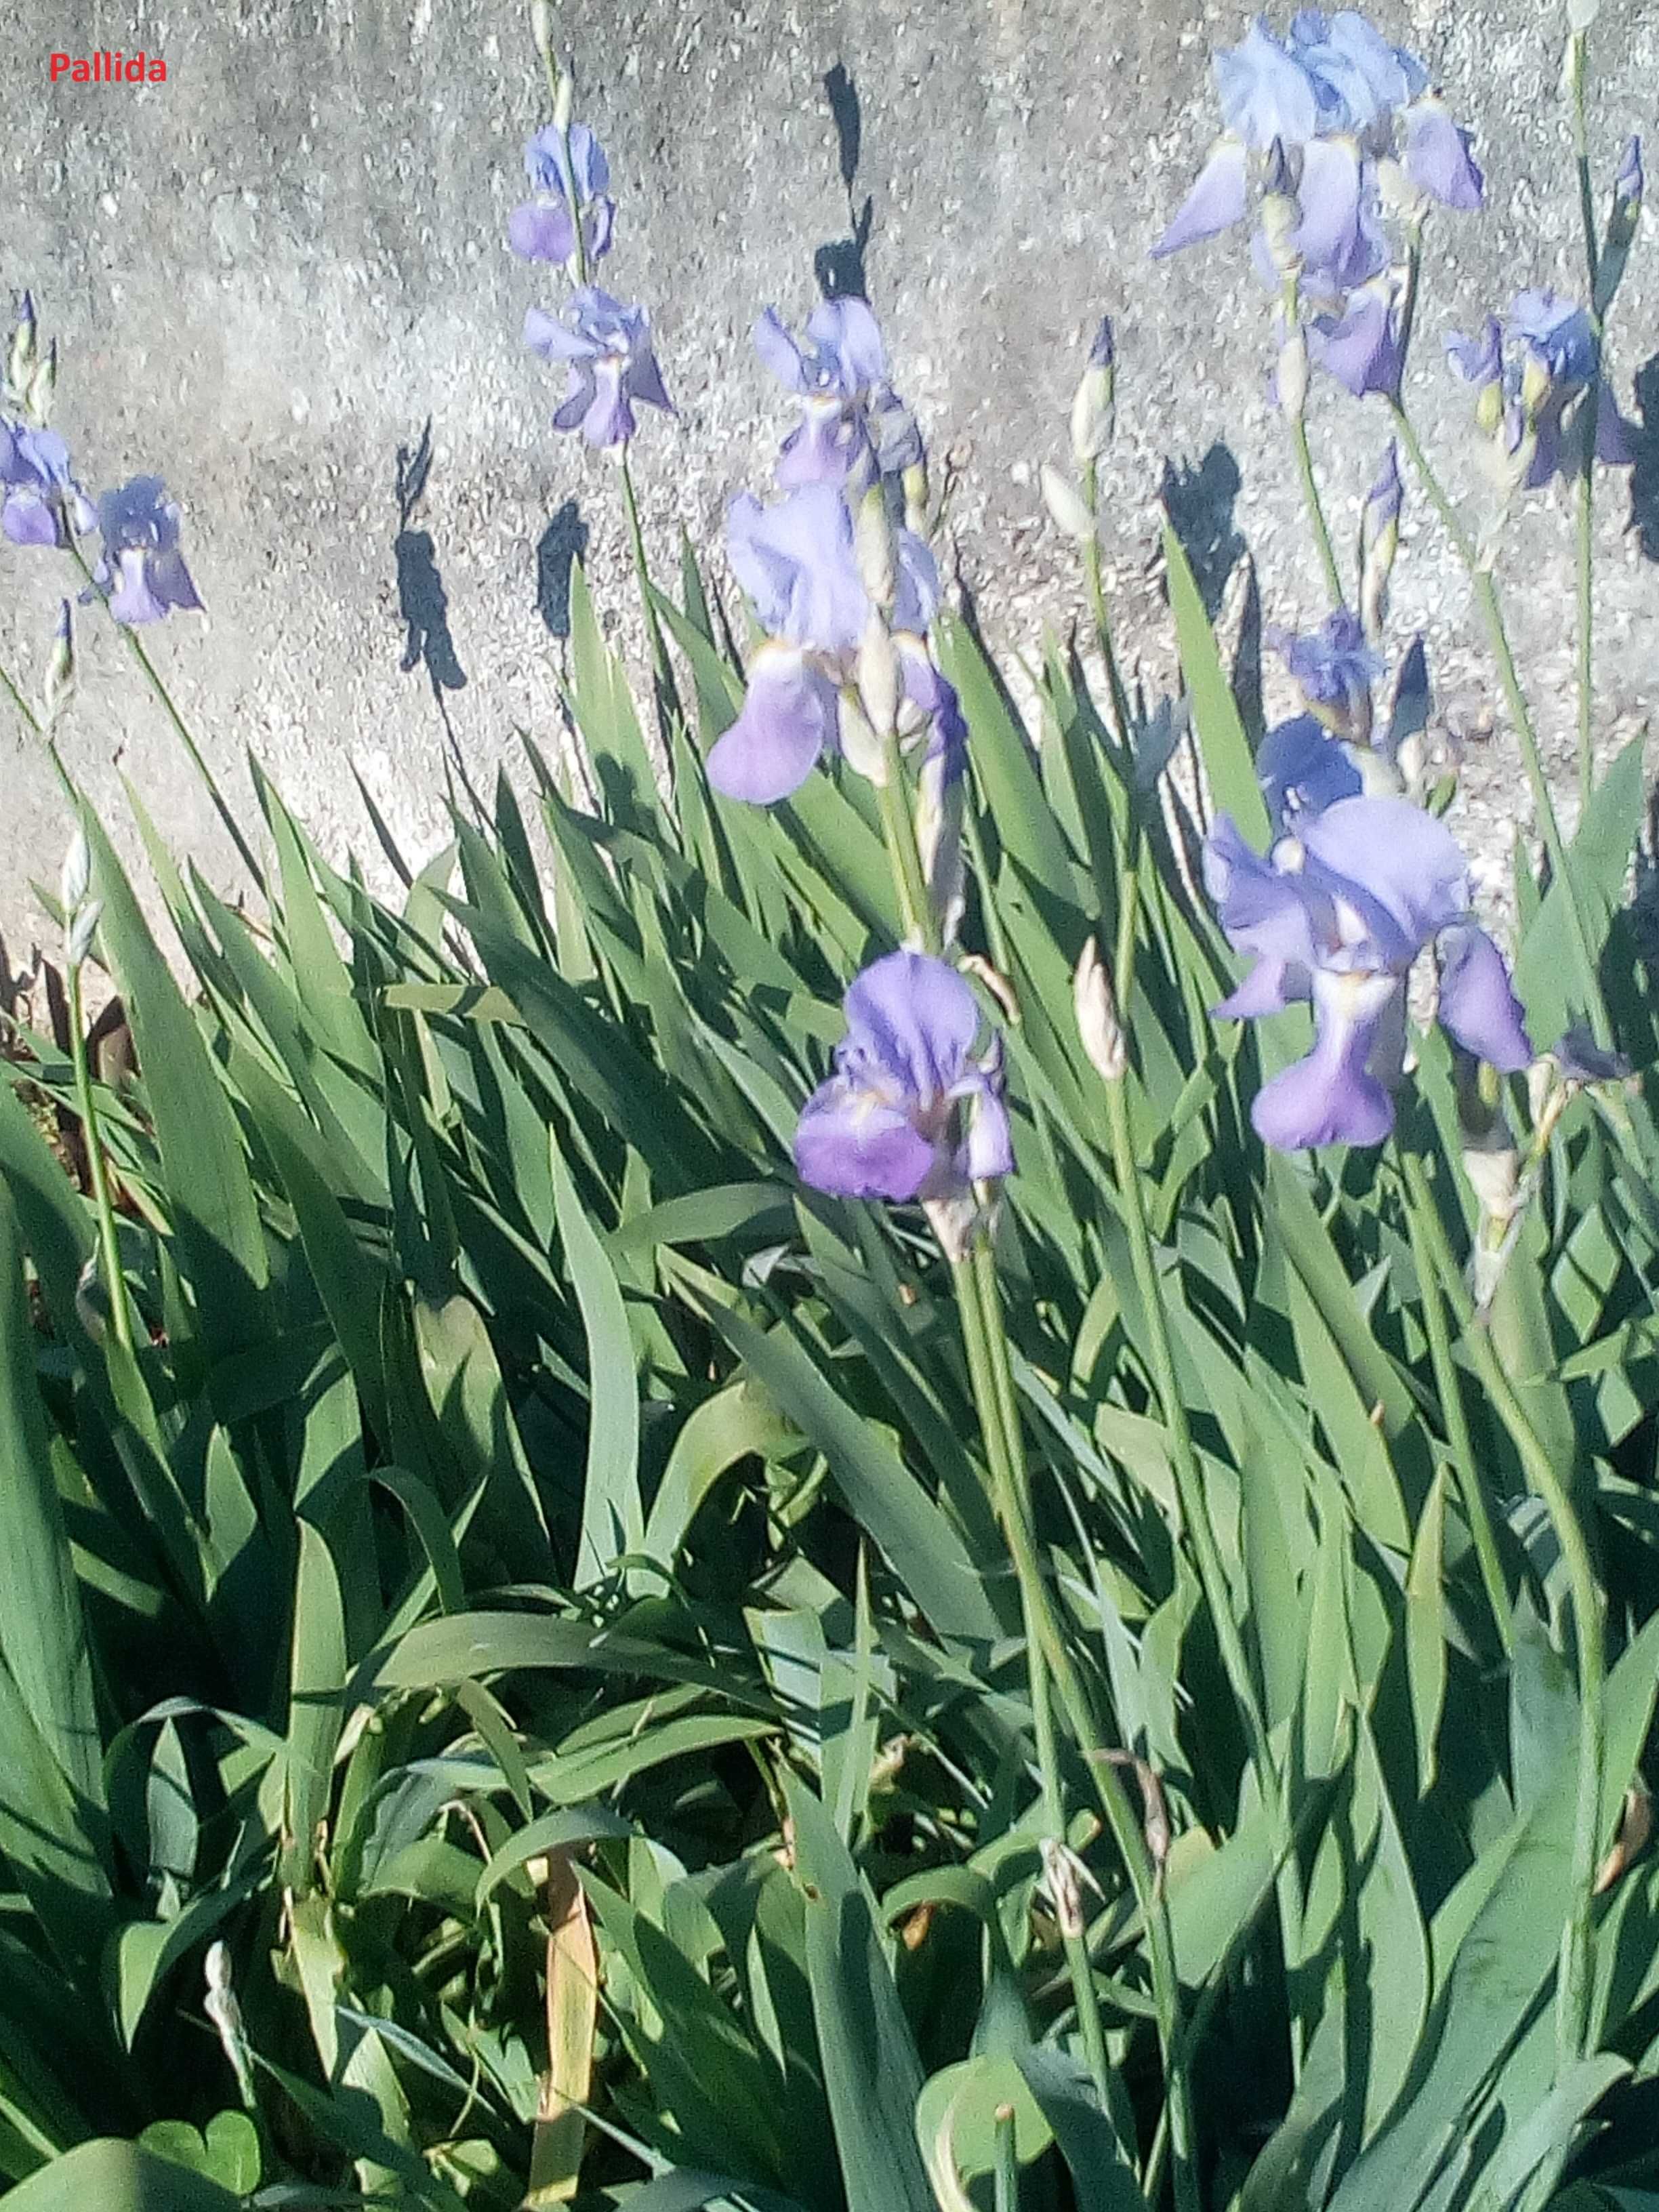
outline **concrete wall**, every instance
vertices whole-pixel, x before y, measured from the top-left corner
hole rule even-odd
[[[60,0],[23,0],[0,52],[1,286],[31,284],[64,349],[59,414],[89,488],[154,469],[185,506],[188,552],[211,618],[177,618],[150,639],[182,708],[237,792],[241,748],[254,746],[331,848],[369,842],[350,762],[417,855],[440,841],[444,728],[427,665],[402,668],[397,455],[432,421],[431,479],[401,554],[408,583],[436,565],[449,634],[428,639],[456,744],[481,782],[520,726],[551,732],[560,650],[538,601],[574,501],[611,619],[634,620],[611,471],[547,426],[557,386],[519,342],[524,309],[550,289],[501,242],[544,97],[520,9],[507,0],[164,0],[120,17]],[[1152,561],[1162,456],[1196,466],[1224,440],[1242,472],[1236,518],[1261,562],[1269,620],[1313,618],[1320,597],[1263,378],[1267,305],[1225,244],[1156,267],[1145,254],[1214,129],[1207,51],[1242,34],[1244,9],[1194,0],[568,0],[559,22],[582,76],[579,107],[610,148],[622,212],[606,282],[650,305],[679,421],[650,417],[635,449],[650,542],[667,557],[680,525],[709,533],[731,489],[762,483],[786,415],[746,341],[761,304],[799,319],[815,299],[814,255],[846,240],[867,194],[869,291],[933,451],[964,465],[951,526],[994,638],[1025,640],[1078,603],[1070,556],[1040,514],[1035,466],[1063,453],[1063,413],[1092,321],[1109,307],[1121,334],[1120,440],[1107,466],[1111,565],[1131,645],[1166,665]],[[1564,10],[1539,0],[1384,6],[1389,29],[1423,52],[1480,143],[1490,211],[1437,222],[1417,373],[1425,423],[1462,480],[1467,395],[1439,366],[1437,335],[1530,280],[1573,283],[1579,270],[1556,74]],[[229,852],[161,715],[90,616],[82,623],[85,684],[64,739],[66,759],[113,811],[119,762],[179,848],[232,880]],[[1603,480],[1605,733],[1651,700],[1658,524],[1632,534],[1626,477]],[[0,714],[0,921],[15,963],[35,917],[27,878],[55,876],[64,814],[36,742]],[[1536,501],[1513,541],[1526,577],[1517,623],[1550,728],[1567,738],[1571,534],[1564,509]],[[1412,501],[1397,599],[1401,622],[1428,626],[1443,701],[1477,736],[1486,720],[1481,661],[1463,644],[1465,596],[1419,500]],[[1627,131],[1653,126],[1659,38],[1656,0],[1607,0],[1595,38],[1595,150],[1605,177]],[[1328,389],[1316,395],[1313,427],[1344,539],[1384,437],[1381,420]],[[57,559],[0,548],[0,657],[27,679],[44,657]],[[47,83],[48,52],[62,45],[144,46],[167,58],[168,82],[141,90]],[[1659,347],[1659,259],[1638,244],[1611,344],[1620,395]],[[1471,766],[1478,838],[1489,843],[1517,793],[1512,742],[1500,731]],[[836,67],[857,94],[857,167],[850,197],[842,176],[851,102],[825,94]],[[1650,436],[1659,437],[1659,367],[1643,380]],[[1637,477],[1654,501],[1651,449]]]

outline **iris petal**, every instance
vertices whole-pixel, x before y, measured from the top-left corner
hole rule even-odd
[[[1505,1073],[1520,1073],[1529,1066],[1534,1056],[1522,1009],[1515,996],[1504,958],[1490,936],[1473,925],[1459,925],[1443,932],[1439,941],[1442,965],[1438,1013],[1441,1023],[1461,1047]]]
[[[1243,220],[1246,210],[1246,149],[1241,139],[1231,138],[1218,142],[1171,222],[1150,252],[1152,258],[1160,258],[1217,234]]]

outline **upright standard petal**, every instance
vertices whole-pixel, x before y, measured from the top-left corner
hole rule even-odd
[[[823,363],[833,364],[842,393],[848,398],[855,397],[885,381],[887,372],[884,348],[877,319],[865,301],[849,296],[823,301],[811,313],[806,332]]]
[[[1325,129],[1344,129],[1369,136],[1385,136],[1389,118],[1427,83],[1427,71],[1418,58],[1389,43],[1362,15],[1346,9],[1328,19],[1320,11],[1306,10],[1293,21],[1291,49],[1314,83]]]
[[[757,319],[751,333],[753,345],[763,364],[789,392],[804,395],[811,386],[809,368],[802,351],[775,308],[768,307]]]
[[[1313,1052],[1265,1084],[1251,1103],[1251,1122],[1265,1143],[1285,1151],[1315,1148],[1334,1143],[1366,1146],[1380,1143],[1392,1130],[1395,1117],[1392,1099],[1367,1066],[1377,1030],[1402,985],[1390,975],[1321,972],[1313,978],[1316,1032]]]
[[[725,796],[759,805],[770,805],[791,794],[806,779],[835,733],[837,702],[834,684],[810,666],[799,649],[775,641],[762,645],[751,661],[744,706],[736,721],[717,741],[708,756],[707,772],[710,784]]]
[[[1223,138],[1214,148],[1182,205],[1151,252],[1151,258],[1161,258],[1216,234],[1242,221],[1246,212],[1247,149],[1240,138]]]
[[[1302,145],[1313,137],[1320,125],[1318,98],[1312,81],[1301,63],[1271,35],[1258,19],[1238,47],[1217,52],[1213,62],[1224,123],[1249,146],[1263,151],[1276,140],[1288,147]]]
[[[879,1064],[903,1083],[921,1112],[936,1111],[957,1081],[979,1027],[979,1012],[969,988],[957,972],[934,957],[905,950],[884,957],[863,970],[848,988],[844,1002],[849,1035],[842,1051]]]
[[[1521,1006],[1514,995],[1508,969],[1496,945],[1484,931],[1469,923],[1445,929],[1438,940],[1441,965],[1438,1019],[1459,1046],[1505,1073],[1519,1073],[1529,1066],[1534,1057]]]
[[[733,499],[727,510],[727,550],[733,571],[768,634],[832,656],[855,651],[868,617],[869,603],[856,568],[851,514],[836,489],[815,483],[797,489],[767,507],[746,493]]]
[[[1461,917],[1468,905],[1467,864],[1454,836],[1440,820],[1401,797],[1376,797],[1341,800],[1308,823],[1299,834],[1310,860],[1382,907],[1395,921],[1413,957],[1431,937]]]

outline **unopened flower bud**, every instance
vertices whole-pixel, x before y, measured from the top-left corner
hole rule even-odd
[[[891,609],[896,592],[896,551],[892,524],[880,483],[872,485],[859,500],[854,517],[854,552],[859,577],[872,603],[884,611]]]
[[[255,2084],[242,2014],[233,1985],[229,1955],[222,1940],[216,1940],[208,1951],[204,1963],[206,1990],[204,2009],[213,2024],[245,2103],[252,2108],[255,2106]]]
[[[66,920],[76,912],[87,896],[90,883],[90,851],[83,828],[77,823],[64,857],[60,872],[59,902]]]
[[[1399,471],[1396,446],[1390,441],[1381,469],[1367,495],[1361,515],[1359,611],[1367,637],[1376,643],[1382,638],[1386,613],[1389,583],[1399,544],[1399,523],[1403,501],[1403,487]]]
[[[1111,982],[1094,936],[1086,939],[1074,973],[1074,1002],[1079,1033],[1086,1055],[1103,1079],[1111,1084],[1122,1080],[1127,1070],[1127,1054]]]
[[[1475,421],[1478,428],[1487,435],[1496,435],[1503,422],[1504,410],[1504,392],[1500,383],[1492,382],[1482,386],[1477,396],[1475,409]]]
[[[1074,463],[1080,470],[1098,460],[1111,441],[1115,416],[1115,342],[1109,316],[1103,319],[1091,349],[1087,365],[1074,392],[1070,417],[1070,434]]]
[[[532,40],[538,54],[544,62],[550,62],[552,58],[554,23],[553,10],[549,0],[531,0],[530,15]]]
[[[103,902],[92,899],[76,915],[68,933],[65,951],[66,963],[70,969],[78,969],[88,957],[101,914]]]
[[[1080,492],[1069,478],[1051,465],[1044,463],[1040,472],[1041,490],[1050,517],[1063,534],[1079,544],[1087,544],[1095,535],[1096,521]]]
[[[26,404],[27,413],[37,426],[43,427],[49,422],[57,379],[57,348],[55,339],[44,357],[36,365],[28,384]]]
[[[1281,142],[1275,137],[1269,150],[1260,211],[1261,234],[1273,266],[1281,278],[1292,279],[1300,275],[1303,259],[1294,240],[1302,223],[1302,214],[1285,151]]]
[[[20,303],[18,320],[12,334],[7,368],[7,382],[10,391],[20,395],[26,392],[36,366],[38,337],[36,317],[31,293],[25,291]]]
[[[58,720],[74,694],[76,672],[70,602],[64,600],[54,630],[54,639],[43,683],[42,699],[45,720],[49,727]]]
[[[1595,23],[1600,12],[1600,0],[1567,0],[1566,12],[1569,29],[1576,43]]]
[[[965,802],[965,765],[960,748],[938,741],[928,748],[918,778],[915,817],[916,841],[931,907],[939,921],[943,942],[948,948],[955,940],[965,906],[965,873],[962,836]]]
[[[874,732],[884,738],[892,734],[896,726],[901,690],[901,678],[897,655],[891,635],[881,615],[873,611],[867,622],[857,653],[856,673],[860,703]]]
[[[1484,1215],[1500,1228],[1506,1227],[1515,1212],[1519,1194],[1519,1155],[1510,1145],[1500,1149],[1469,1149],[1462,1154],[1463,1167]]]
[[[1291,422],[1299,422],[1304,412],[1310,381],[1310,360],[1305,333],[1298,322],[1280,349],[1276,367],[1275,392],[1279,406]]]
[[[945,1258],[954,1265],[969,1257],[982,1218],[979,1204],[969,1192],[939,1199],[923,1199],[923,1209]]]
[[[555,128],[563,135],[570,131],[574,108],[574,74],[572,66],[568,59],[559,69],[554,102],[553,121]]]
[[[838,706],[838,736],[842,754],[854,771],[878,788],[884,787],[887,780],[886,757],[883,744],[864,712],[855,689],[849,685],[841,690]]]
[[[901,486],[904,506],[905,526],[916,536],[927,535],[930,486],[926,458],[908,464],[901,473]]]

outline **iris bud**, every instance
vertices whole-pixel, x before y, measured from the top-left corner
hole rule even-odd
[[[1111,982],[1094,936],[1091,935],[1085,941],[1074,973],[1074,1005],[1079,1032],[1086,1056],[1103,1080],[1113,1084],[1121,1080],[1127,1071],[1127,1053]]]
[[[1066,477],[1051,465],[1044,464],[1040,472],[1041,489],[1049,515],[1062,533],[1080,544],[1087,544],[1095,534],[1096,520],[1079,490]]]

